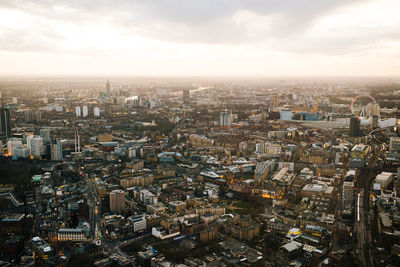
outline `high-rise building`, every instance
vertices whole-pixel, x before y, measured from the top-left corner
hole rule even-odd
[[[79,106],[77,106],[75,110],[76,110],[76,117],[80,117],[81,115],[81,107]]]
[[[221,112],[220,115],[220,126],[226,127],[230,127],[232,122],[231,115],[231,114],[226,111],[225,112]]]
[[[36,122],[40,122],[42,119],[42,114],[41,110],[37,110],[35,113],[36,117],[35,115],[36,119],[35,117]]]
[[[186,90],[183,90],[183,103],[188,104],[190,101],[190,91],[188,89],[184,89]]]
[[[123,190],[113,190],[110,194],[109,200],[110,202],[110,212],[113,213],[119,213],[123,211],[125,207],[125,194]]]
[[[106,93],[109,97],[110,93],[110,84],[109,80],[107,80],[106,85]]]
[[[86,105],[84,105],[82,109],[82,115],[83,117],[87,117],[88,115],[88,106]]]
[[[14,138],[8,141],[7,142],[7,152],[8,152],[7,154],[11,156],[16,148],[22,148],[22,141],[19,139]]]
[[[52,139],[51,142],[50,146],[51,160],[54,161],[61,161],[63,158],[62,146],[61,142],[57,139]]]
[[[380,115],[380,107],[379,103],[374,102],[369,102],[365,108],[366,117],[368,117],[377,116],[379,119]]]
[[[51,129],[47,128],[43,128],[41,129],[40,130],[40,137],[42,137],[43,141],[43,143],[47,144],[48,143],[51,141]]]
[[[34,118],[34,115],[33,110],[25,110],[24,113],[24,121],[27,123],[33,122]]]
[[[351,117],[350,120],[350,130],[349,135],[352,137],[356,137],[360,136],[360,119],[356,117]]]
[[[43,141],[42,137],[38,136],[28,136],[27,140],[28,148],[30,151],[30,155],[34,157],[39,158],[43,152]]]
[[[9,109],[5,108],[0,108],[0,137],[3,138],[11,138],[12,135],[11,130],[11,126],[10,113]]]
[[[25,147],[17,147],[19,148],[15,148],[13,149],[12,158],[15,159],[24,158],[28,158],[29,156],[29,149]]]
[[[94,115],[95,117],[99,117],[100,115],[100,108],[96,106],[95,108],[94,106]]]

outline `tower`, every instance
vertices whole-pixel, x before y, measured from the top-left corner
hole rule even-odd
[[[125,196],[124,191],[120,190],[113,190],[110,194],[109,200],[110,202],[110,212],[113,213],[119,213],[124,210],[125,206]]]
[[[184,104],[188,104],[190,101],[190,91],[188,89],[184,89],[186,90],[183,90],[183,102]]]
[[[77,128],[76,127],[75,134],[75,153],[77,153],[81,152],[80,143],[80,136]]]
[[[9,109],[5,108],[0,108],[0,136],[3,138],[11,138],[12,134],[11,133],[11,128],[10,113]]]
[[[231,115],[231,114],[226,111],[225,112],[221,112],[220,115],[220,126],[229,127],[230,127],[232,122]]]
[[[352,137],[358,137],[360,134],[360,119],[356,117],[351,117],[350,120],[350,130],[349,135]]]
[[[81,108],[82,107],[78,106],[76,108],[76,117],[80,117],[81,115]]]
[[[51,142],[50,146],[51,160],[54,161],[60,161],[63,159],[62,146],[61,141],[60,143],[58,139],[52,139]]]
[[[42,138],[44,143],[46,144],[50,142],[51,140],[51,129],[47,128],[44,128],[40,129],[40,135]]]
[[[82,115],[83,117],[87,117],[88,115],[88,106],[86,105],[85,104],[82,108]]]
[[[100,108],[96,106],[95,108],[94,106],[94,115],[95,117],[99,117],[100,115]]]
[[[110,84],[109,80],[107,80],[106,85],[106,93],[109,97],[110,93]]]

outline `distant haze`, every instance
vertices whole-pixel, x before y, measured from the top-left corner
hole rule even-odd
[[[220,76],[400,76],[400,0],[200,0],[112,0],[0,0],[0,75],[88,75],[197,76],[201,75]]]

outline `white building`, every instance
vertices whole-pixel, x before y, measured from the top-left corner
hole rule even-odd
[[[383,190],[385,190],[389,184],[393,181],[394,175],[393,173],[387,172],[383,172],[380,174],[378,174],[375,180],[375,183],[380,184],[380,188]]]
[[[84,105],[82,109],[82,113],[83,117],[87,117],[88,115],[88,106],[86,105]]]
[[[12,139],[7,142],[7,147],[8,155],[13,155],[14,149],[17,148],[22,148],[22,141],[17,139]]]
[[[27,146],[30,152],[30,155],[34,157],[40,157],[40,156],[43,152],[43,138],[39,136],[28,136],[27,139]]]
[[[76,112],[76,117],[80,117],[81,115],[81,107],[79,106],[77,106],[75,110]]]
[[[133,227],[133,232],[135,233],[146,230],[147,226],[146,218],[144,216],[140,215],[136,215],[128,218]]]
[[[94,106],[94,115],[95,117],[99,117],[100,115],[100,108],[96,106],[95,108]]]

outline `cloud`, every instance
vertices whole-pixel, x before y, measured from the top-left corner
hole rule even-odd
[[[87,67],[97,71],[101,69],[101,64],[114,66],[116,71],[135,65],[135,71],[145,70],[149,72],[157,68],[160,73],[165,69],[177,71],[200,68],[208,68],[213,72],[224,71],[241,73],[243,68],[248,72],[262,73],[263,69],[291,71],[297,68],[301,71],[306,70],[298,66],[300,62],[312,62],[319,67],[308,66],[309,71],[318,71],[325,62],[333,62],[337,66],[359,59],[363,63],[385,61],[386,68],[394,67],[394,59],[399,59],[400,43],[400,20],[397,11],[400,6],[398,0],[197,0],[1,0],[0,5],[0,53],[11,53],[8,58],[21,53],[25,54],[28,66],[36,56],[26,54],[33,53],[44,56],[50,65],[59,56],[58,65],[69,64],[76,59],[84,70],[82,62],[88,61]],[[379,58],[380,53],[384,54],[384,59]],[[20,60],[24,61],[23,57],[18,55]],[[95,66],[95,62],[102,62]]]
[[[229,43],[234,44],[297,34],[306,30],[317,18],[333,11],[338,8],[360,2],[361,0],[263,0],[152,0],[141,1],[137,0],[117,0],[113,1],[97,0],[38,0],[34,1],[20,0],[5,0],[0,3],[0,8],[16,9],[35,16],[44,17],[51,20],[62,20],[66,23],[77,23],[82,24],[99,21],[103,23],[107,22],[126,29],[138,29],[143,34],[156,39],[179,42],[222,43]],[[253,15],[262,23],[267,23],[255,29],[246,21],[237,19],[237,17],[246,12]]]

